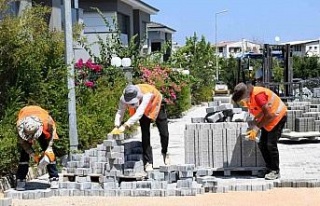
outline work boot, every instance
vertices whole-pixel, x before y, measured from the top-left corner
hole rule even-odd
[[[148,172],[153,171],[153,165],[149,163],[146,163],[145,167],[145,171]]]
[[[55,177],[51,178],[50,179],[50,188],[53,189],[58,189],[59,187],[59,178]]]
[[[166,153],[162,153],[163,159],[165,165],[170,165],[170,158],[168,153],[164,154]]]
[[[267,174],[265,175],[265,179],[268,180],[274,180],[280,178],[280,173],[277,171],[273,170],[271,171]]]
[[[24,179],[17,179],[16,185],[17,183],[16,188],[16,190],[19,191],[24,191],[26,186],[26,180]]]

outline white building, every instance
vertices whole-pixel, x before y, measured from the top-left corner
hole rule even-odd
[[[293,41],[282,43],[283,44],[290,44],[292,49],[293,55],[298,56],[320,56],[320,49],[319,51],[320,43],[320,39],[315,39],[313,40],[307,40],[297,41]]]
[[[262,45],[262,44],[244,39],[241,41],[231,41],[221,42],[217,44],[218,52],[219,56],[221,57],[228,58],[232,56],[235,57],[243,53],[249,52],[260,53],[261,53]]]

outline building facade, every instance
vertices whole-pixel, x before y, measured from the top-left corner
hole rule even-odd
[[[218,53],[219,57],[228,58],[232,56],[232,57],[236,57],[244,53],[250,52],[257,53],[261,53],[262,45],[262,44],[251,41],[244,39],[240,41],[227,41],[218,43],[216,46],[218,50]]]

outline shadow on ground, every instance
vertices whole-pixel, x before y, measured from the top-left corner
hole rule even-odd
[[[47,183],[35,182],[27,182],[26,185],[26,190],[33,190],[42,189],[46,189],[50,187],[51,186]]]
[[[279,143],[291,145],[290,144],[294,145],[297,144],[316,144],[320,143],[320,140],[314,139],[315,140],[311,139],[307,139],[295,140],[281,139],[280,138]]]

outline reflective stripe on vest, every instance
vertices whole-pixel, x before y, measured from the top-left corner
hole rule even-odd
[[[51,134],[49,130],[49,125],[50,123],[53,127],[54,130],[55,126],[56,128],[54,120],[51,117],[47,111],[38,106],[27,106],[23,108],[22,108],[19,113],[18,116],[18,122],[24,118],[32,115],[36,116],[42,121],[43,125],[43,133],[46,139],[50,139],[51,138]],[[54,134],[54,139],[59,139],[57,133]]]
[[[260,87],[254,87],[252,92],[250,95],[250,99],[249,110],[251,114],[253,114],[257,122],[260,122],[264,116],[262,109],[262,108],[259,107],[255,101],[255,96],[260,93],[263,92],[268,96],[268,100],[267,105],[268,106],[270,111],[275,115],[274,119],[270,122],[264,127],[267,131],[271,131],[278,123],[286,113],[287,109],[285,105],[282,101],[275,93],[270,90],[266,88]]]
[[[162,97],[161,93],[157,90],[154,86],[146,84],[137,84],[136,87],[137,85],[142,93],[142,94],[151,93],[153,94],[153,96],[145,110],[144,115],[153,120],[157,120],[156,119],[159,113],[161,107]],[[132,116],[135,114],[136,110],[134,108],[130,108],[129,106],[129,115]]]

